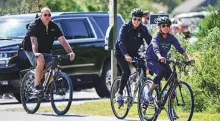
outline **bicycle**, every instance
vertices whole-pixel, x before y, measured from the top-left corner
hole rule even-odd
[[[20,71],[20,75],[22,73],[27,73],[23,76],[20,90],[21,102],[26,112],[30,114],[34,114],[39,108],[42,101],[44,100],[48,100],[50,99],[51,104],[54,111],[57,115],[63,115],[67,113],[70,108],[72,102],[72,98],[73,92],[72,82],[69,76],[65,73],[60,70],[58,63],[64,59],[67,58],[67,55],[55,55],[57,56],[53,56],[53,62],[48,65],[43,72],[43,77],[41,81],[41,84],[44,88],[42,93],[36,96],[33,92],[34,88],[35,68],[36,67],[32,67],[28,69]],[[60,105],[65,103],[65,101],[67,102],[66,106]],[[60,100],[55,98],[60,97]]]
[[[176,70],[176,66],[185,67],[188,65],[190,65],[195,62],[193,61],[187,61],[189,62],[181,61],[167,60],[167,62],[172,64],[173,70],[173,72],[164,86],[162,90],[161,85],[161,83],[157,85],[153,92],[152,97],[153,95],[153,101],[151,102],[146,102],[145,98],[145,94],[152,84],[154,82],[146,80],[140,89],[138,105],[138,110],[139,118],[143,121],[156,121],[159,114],[164,108],[168,116],[171,121],[178,120],[185,121],[189,121],[192,119],[194,108],[194,99],[193,92],[189,84],[178,79]],[[179,117],[173,118],[174,116],[174,111],[178,114],[183,113],[185,114]],[[168,99],[168,112],[165,106],[167,101]],[[187,112],[188,110],[188,116],[186,116]]]
[[[132,73],[129,77],[128,81],[124,89],[123,94],[123,103],[122,105],[118,105],[115,98],[115,95],[119,88],[120,83],[121,79],[121,76],[118,77],[114,79],[113,83],[111,87],[111,97],[110,99],[111,103],[111,107],[114,114],[118,119],[124,119],[127,115],[130,109],[133,105],[135,103],[136,95],[139,89],[139,88],[143,83],[146,79],[145,75],[145,68],[143,68],[145,63],[145,59],[142,57],[140,58],[134,58],[132,62],[134,64],[135,64],[136,71]],[[121,109],[123,112],[120,114]]]

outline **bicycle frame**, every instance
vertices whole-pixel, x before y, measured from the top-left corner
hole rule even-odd
[[[128,94],[130,103],[130,107],[131,107],[133,103],[139,89],[143,83],[143,82],[145,79],[143,78],[145,78],[143,73],[141,73],[141,69],[145,70],[143,69],[145,68],[136,68],[137,71],[131,74],[127,83],[128,87],[127,85],[128,89]],[[132,77],[136,75],[137,73],[139,75],[139,79],[135,84],[133,95],[132,96],[131,86],[132,80],[134,83],[134,79],[130,79],[130,77]]]
[[[56,72],[60,72],[60,69],[58,67],[56,57],[58,56],[53,56],[53,62],[49,63],[49,64],[45,69],[43,72],[43,77],[44,79],[42,83],[43,83],[44,91],[45,92],[47,92],[48,89],[51,82],[52,82],[51,78],[53,78],[51,76],[55,77],[54,76]],[[45,79],[44,76],[44,75],[46,75]]]
[[[43,77],[41,81],[43,88],[44,86],[43,92],[46,93],[48,91],[50,83],[53,81],[49,79],[51,79],[52,78],[50,77],[55,75],[55,72],[59,72],[60,70],[57,65],[57,63],[56,56],[53,56],[53,62],[49,63],[49,64],[44,70],[42,76],[43,74],[42,78]],[[29,69],[23,70],[26,71],[34,71],[34,69],[36,68],[32,67]],[[32,85],[35,83],[33,81],[27,89],[29,89],[31,86]]]
[[[171,94],[171,92],[175,86],[178,82],[178,79],[176,70],[176,66],[174,63],[173,67],[173,71],[170,76],[167,82],[163,88],[161,92],[161,84],[158,85],[160,86],[157,86],[158,89],[160,93],[159,94],[159,99],[158,97],[159,100],[160,105],[159,103],[160,107],[160,108],[165,106],[166,102],[168,98]],[[166,93],[165,97],[162,97],[162,93],[163,94],[166,89],[167,91],[167,94]],[[170,84],[170,89],[169,87],[168,91],[167,88]]]

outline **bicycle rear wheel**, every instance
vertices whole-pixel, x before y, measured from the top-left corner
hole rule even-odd
[[[39,108],[40,106],[41,100],[35,96],[33,92],[34,88],[34,80],[35,76],[34,71],[30,70],[32,71],[28,71],[24,76],[22,80],[22,81],[20,89],[21,102],[23,106],[25,111],[30,114],[34,114]]]
[[[127,115],[129,111],[128,103],[130,103],[129,98],[127,84],[125,88],[124,87],[123,96],[123,102],[124,102],[122,106],[119,106],[116,101],[116,97],[115,95],[119,88],[121,80],[121,77],[117,77],[114,81],[111,88],[111,97],[110,99],[111,103],[111,107],[114,114],[118,119],[124,119]]]
[[[171,99],[170,99],[168,104],[169,108],[168,110],[170,118],[171,121],[176,120],[183,121],[190,121],[193,115],[194,107],[194,98],[192,90],[190,86],[185,82],[179,82],[177,86],[173,89],[171,94],[173,94],[175,94],[175,96],[173,98],[172,95],[171,95]],[[177,119],[175,115],[173,114],[176,113],[178,117]]]
[[[154,90],[152,96],[153,98],[153,102],[150,102],[150,104],[147,100],[146,102],[146,94],[149,90],[153,82],[151,79],[149,79],[144,82],[144,83],[141,87],[139,91],[138,98],[138,111],[139,117],[141,121],[153,121],[157,119],[157,109],[155,105],[159,92],[158,94],[157,90]]]
[[[56,76],[54,81],[51,82],[50,88],[51,104],[54,111],[57,115],[63,115],[67,113],[70,108],[72,102],[72,98],[73,92],[72,82],[70,78],[66,73],[60,72],[56,75]]]

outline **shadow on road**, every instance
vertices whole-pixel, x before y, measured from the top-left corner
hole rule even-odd
[[[76,98],[78,99],[73,99],[73,101],[87,101],[96,100],[100,100],[100,98]]]
[[[38,113],[34,115],[38,115],[48,116],[57,117],[87,117],[87,115],[69,115],[71,114],[62,115],[50,114],[46,114],[45,114]]]
[[[0,102],[0,105],[4,105],[17,104],[21,104],[18,102]]]
[[[95,100],[100,100],[100,98],[78,98],[71,100],[74,101],[78,101],[76,102],[81,101],[93,101],[91,100],[97,101]],[[3,101],[2,103],[0,100],[0,105],[7,105],[20,104],[20,103],[16,101],[16,100],[12,102],[10,99],[9,102]],[[58,102],[61,101],[59,102],[65,101],[67,100],[57,100]],[[44,103],[49,102],[51,101],[43,101],[42,103],[46,102]]]
[[[38,113],[34,115],[50,116],[55,117],[63,117],[61,118],[66,117],[89,117],[89,115],[68,115],[70,114],[62,115],[50,114],[46,114]],[[139,121],[141,120],[135,119],[123,119],[123,121]],[[101,117],[102,117],[102,116],[101,115]]]
[[[124,121],[139,121],[141,120],[135,119],[124,119]]]

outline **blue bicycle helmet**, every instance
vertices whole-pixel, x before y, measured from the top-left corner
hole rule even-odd
[[[143,17],[143,11],[139,8],[134,8],[131,12],[131,16],[134,17],[132,16],[139,17]]]

